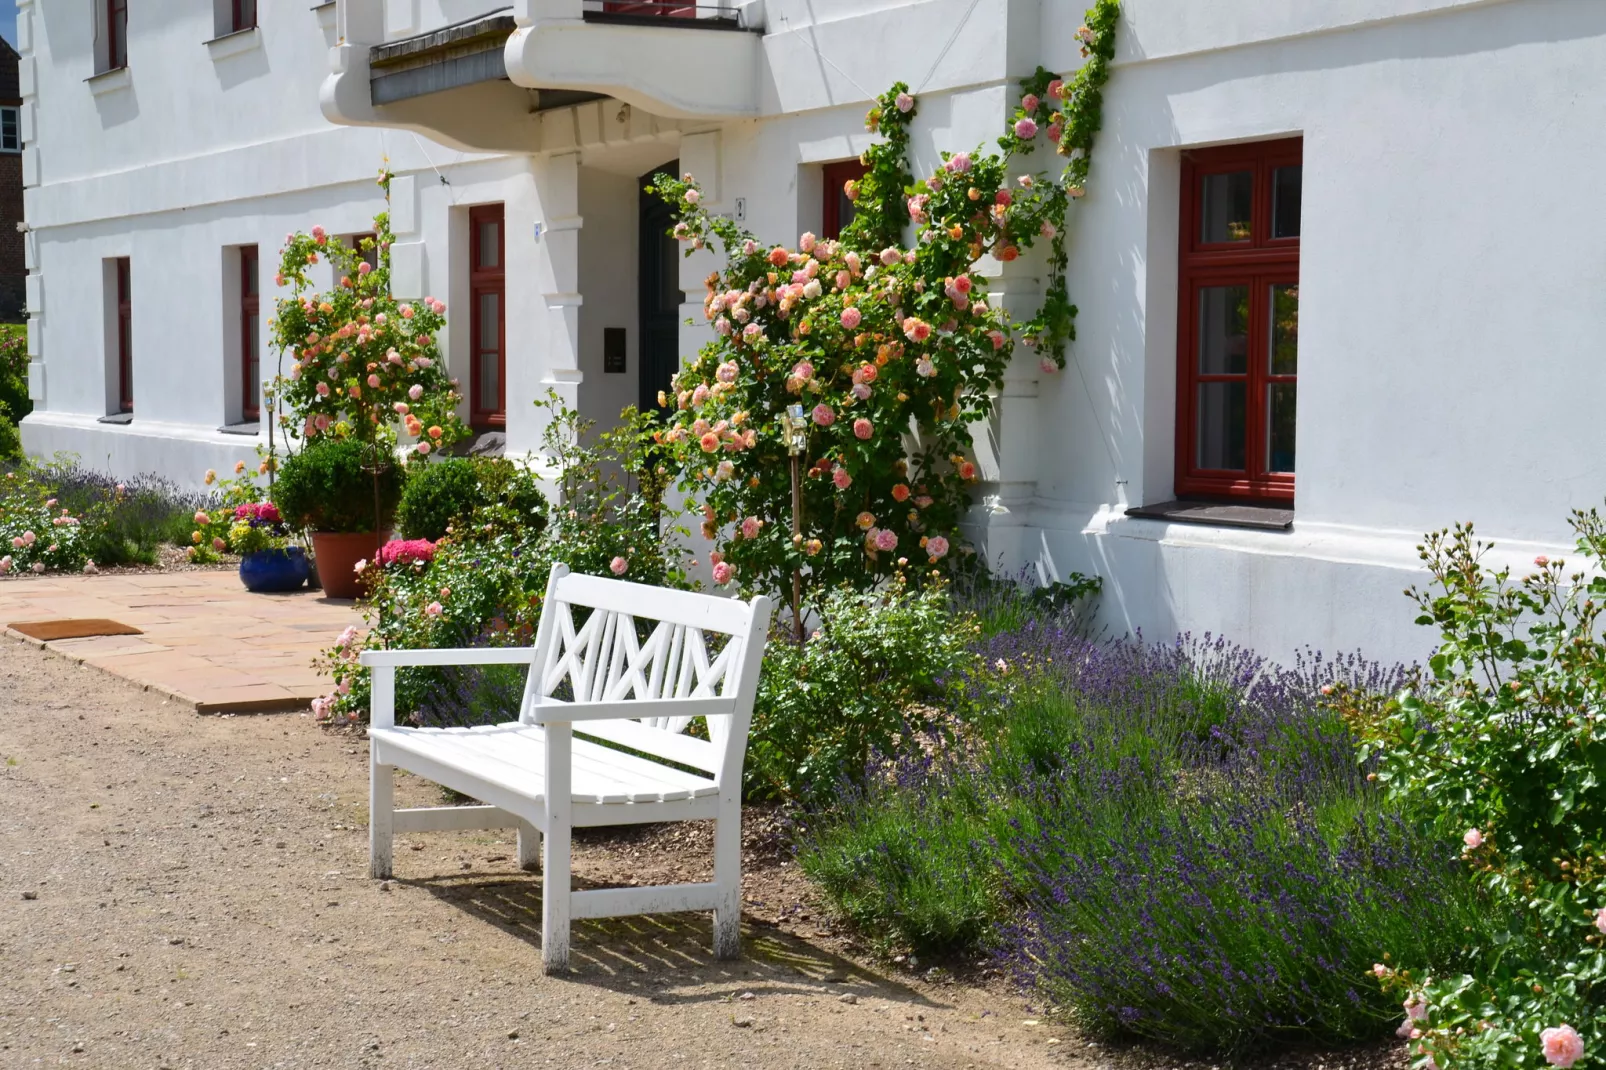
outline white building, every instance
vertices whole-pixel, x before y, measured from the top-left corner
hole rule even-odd
[[[1423,530],[1470,518],[1517,561],[1567,547],[1566,513],[1606,495],[1606,429],[1599,389],[1606,330],[1606,216],[1591,190],[1606,165],[1606,4],[1593,0],[1127,0],[1087,197],[1073,207],[1070,293],[1082,309],[1067,371],[1045,376],[1023,352],[1003,389],[996,426],[977,443],[987,482],[976,535],[1007,566],[1104,575],[1103,613],[1116,630],[1218,632],[1282,658],[1303,644],[1414,659],[1431,643],[1398,592],[1420,578],[1414,546]],[[901,78],[919,92],[915,171],[997,137],[1026,73],[1078,65],[1079,0],[771,0],[643,14],[649,3],[524,0],[485,16],[486,0],[256,0],[104,0],[19,0],[35,411],[22,428],[30,451],[69,450],[120,473],[156,469],[181,478],[253,453],[249,356],[263,346],[266,322],[241,278],[267,279],[284,233],[320,223],[334,233],[361,234],[382,205],[372,179],[384,158],[395,171],[396,288],[449,302],[448,356],[475,402],[467,416],[527,452],[539,436],[533,399],[553,385],[598,419],[653,393],[703,333],[689,326],[710,261],[677,259],[640,192],[640,178],[663,166],[695,173],[713,204],[771,242],[835,226],[842,168],[870,142],[862,121],[870,97]],[[996,271],[1003,301],[1027,309],[1040,284],[1024,261]],[[1178,518],[1168,503],[1204,495],[1237,503]]]

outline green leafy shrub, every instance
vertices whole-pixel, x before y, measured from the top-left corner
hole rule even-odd
[[[1489,548],[1467,524],[1429,535],[1420,550],[1434,581],[1430,590],[1410,592],[1423,611],[1417,622],[1439,628],[1442,644],[1430,662],[1431,678],[1389,702],[1372,702],[1341,692],[1337,700],[1356,724],[1377,764],[1376,777],[1402,805],[1434,822],[1445,850],[1460,847],[1469,872],[1514,916],[1469,970],[1452,970],[1394,947],[1377,972],[1387,990],[1406,995],[1410,1016],[1401,1028],[1414,1038],[1419,1065],[1477,1068],[1594,1065],[1606,1058],[1606,692],[1606,645],[1601,638],[1600,615],[1606,604],[1606,522],[1595,510],[1573,514],[1577,549],[1591,567],[1569,575],[1562,561],[1538,557],[1533,572],[1515,581],[1509,569],[1491,570],[1482,561]]]
[[[313,705],[319,719],[347,722],[365,718],[369,701],[369,676],[356,660],[363,649],[429,649],[486,645],[528,645],[533,641],[552,564],[561,561],[578,573],[615,576],[653,585],[685,586],[684,568],[656,473],[651,422],[626,409],[619,427],[598,434],[553,394],[538,404],[550,412],[542,449],[561,471],[561,502],[545,526],[538,519],[544,502],[530,473],[509,463],[480,464],[476,493],[485,495],[464,522],[437,541],[419,540],[369,563],[364,575],[371,596],[363,609],[369,628],[365,636],[350,628],[321,661],[336,689]],[[397,709],[401,718],[417,724],[473,724],[506,719],[515,712],[524,671],[491,667],[487,669],[407,669],[397,673]]]
[[[81,569],[88,560],[83,518],[61,505],[47,482],[37,478],[35,468],[25,463],[4,473],[0,481],[0,575],[27,571],[38,572]]]
[[[207,497],[184,490],[162,477],[144,475],[121,479],[81,467],[73,456],[64,454],[47,461],[25,460],[9,468],[12,475],[0,490],[0,507],[15,506],[19,493],[37,501],[55,499],[54,516],[64,511],[78,520],[76,540],[84,560],[98,565],[153,564],[157,559],[157,548],[164,543],[189,545],[193,512],[208,505]]]
[[[32,402],[29,397],[27,379],[28,362],[25,329],[10,325],[0,326],[0,461],[22,458],[19,424],[32,410]]]
[[[402,494],[397,513],[397,524],[407,537],[437,540],[445,536],[455,522],[469,522],[477,510],[494,504],[507,508],[537,527],[544,525],[545,502],[537,478],[522,466],[502,458],[452,458],[415,467]]]
[[[315,439],[281,462],[272,495],[288,525],[320,532],[350,533],[376,531],[376,493],[378,502],[380,529],[389,524],[399,501],[405,479],[403,468],[394,462],[384,462],[376,473],[370,459],[371,453],[363,443],[350,439]]]
[[[802,645],[791,641],[786,624],[778,625],[768,647],[750,734],[745,771],[748,798],[817,800],[843,782],[860,780],[873,755],[891,754],[908,735],[947,731],[951,710],[964,699],[959,686],[974,660],[971,647],[977,631],[970,619],[953,615],[947,589],[938,581],[914,591],[900,574],[882,591],[858,592],[846,587],[829,592],[818,608],[819,629]]]

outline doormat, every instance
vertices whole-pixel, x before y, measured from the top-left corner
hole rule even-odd
[[[26,622],[13,622],[7,625],[11,629],[42,642],[90,637],[143,634],[142,630],[108,619],[67,619],[61,620]]]

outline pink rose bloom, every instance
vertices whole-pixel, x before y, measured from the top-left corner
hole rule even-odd
[[[1405,1001],[1403,1007],[1407,1015],[1408,1020],[1415,1021],[1421,1021],[1426,1019],[1428,1012],[1427,1004],[1418,1000],[1413,999]]]
[[[822,402],[812,410],[812,417],[815,423],[823,427],[831,426],[835,420],[835,415],[832,409]]]
[[[225,540],[220,537],[215,537],[212,541],[213,549],[217,552],[222,553],[226,548],[227,544]]]
[[[951,157],[944,165],[944,169],[952,173],[961,174],[968,173],[972,166],[972,160],[969,154],[962,152]]]
[[[1555,1066],[1565,1068],[1570,1067],[1585,1054],[1582,1038],[1571,1025],[1564,1024],[1559,1026],[1546,1029],[1540,1033],[1542,1051],[1547,1062]]]
[[[12,556],[8,555],[0,558],[0,575],[8,573],[12,570],[14,562]]]
[[[744,255],[751,256],[757,252],[758,248],[757,242],[751,239],[747,239],[743,244],[742,249]]]
[[[1021,105],[1022,109],[1028,112],[1036,111],[1040,105],[1041,101],[1036,95],[1028,94],[1022,98]]]
[[[721,561],[714,564],[712,570],[712,577],[715,584],[719,586],[723,586],[729,583],[733,577],[734,569],[727,563]]]
[[[1023,118],[1015,124],[1014,129],[1016,136],[1024,140],[1031,140],[1038,134],[1038,128],[1036,122],[1029,118]]]
[[[1053,359],[1045,356],[1040,359],[1040,370],[1045,374],[1051,375],[1058,372],[1059,368]]]
[[[912,109],[915,102],[913,97],[908,92],[898,93],[895,99],[895,105],[900,113],[908,114]]]
[[[940,559],[948,553],[950,547],[948,540],[939,535],[928,538],[925,549],[930,559],[934,561]]]
[[[806,232],[800,236],[799,250],[807,255],[813,253],[818,243],[818,237],[811,232]]]
[[[852,307],[844,309],[841,315],[840,320],[842,327],[849,330],[853,330],[857,328],[862,321],[862,314],[859,309]]]
[[[322,241],[326,235],[325,229],[320,225],[316,225],[311,228],[311,235],[315,241]]]
[[[408,388],[408,397],[415,401],[420,399],[423,393],[423,387],[419,384],[415,384]]]
[[[412,305],[401,305],[399,311],[400,315],[405,319],[411,319],[415,315]]]
[[[744,538],[751,539],[756,538],[760,531],[762,526],[762,522],[758,517],[750,516],[742,520],[741,531]]]
[[[43,574],[46,570],[46,565],[41,561],[37,561],[31,566],[31,570],[36,574]]]
[[[407,415],[410,410],[409,404],[402,402],[398,402],[393,405],[394,411],[401,415]]]
[[[851,391],[854,396],[860,400],[868,400],[872,393],[872,389],[867,383],[858,383],[853,386]]]
[[[314,426],[320,431],[326,430],[329,426],[331,422],[331,418],[326,414],[319,413],[313,420]]]
[[[768,259],[771,264],[776,267],[782,267],[786,265],[790,258],[790,254],[785,248],[777,246],[773,248],[768,255]]]
[[[896,547],[898,540],[896,533],[887,529],[879,529],[875,534],[874,540],[876,548],[881,551],[891,551]]]
[[[1482,846],[1485,841],[1484,837],[1480,830],[1476,828],[1469,828],[1462,838],[1467,848],[1475,850]]]
[[[419,442],[415,447],[415,451],[420,455],[428,455],[431,451],[431,445],[427,442]]]
[[[958,293],[967,295],[972,292],[973,286],[973,282],[968,275],[962,275],[955,278],[952,285],[954,290]],[[999,196],[1005,196],[1008,191],[1001,191]]]
[[[917,343],[922,343],[928,339],[931,333],[930,325],[915,317],[910,317],[903,322],[902,327],[903,332],[910,341]]]
[[[204,511],[199,510],[194,514],[193,519],[195,524],[204,526],[210,523],[209,515]],[[25,533],[25,538],[33,533]],[[30,543],[33,541],[28,539]]]
[[[1004,334],[1000,331],[995,330],[988,333],[988,337],[992,343],[995,350],[1002,349],[1006,339]]]
[[[881,252],[880,259],[883,266],[889,267],[898,263],[901,259],[901,252],[895,248],[890,246]]]
[[[1055,143],[1059,142],[1063,133],[1063,127],[1059,124],[1051,124],[1045,131],[1048,138]]]
[[[367,383],[370,387],[376,389],[379,387],[380,383],[379,377],[375,374],[371,374],[367,376]]]
[[[628,560],[622,556],[616,556],[610,563],[609,567],[611,572],[616,576],[622,576],[628,571]]]
[[[443,612],[443,607],[439,601],[429,603],[425,610],[426,614],[431,617],[437,617],[441,616]]]
[[[873,425],[869,419],[861,417],[855,420],[853,424],[853,431],[856,437],[861,440],[868,440],[873,433]]]
[[[1060,79],[1055,79],[1050,82],[1047,88],[1048,95],[1052,98],[1057,99],[1062,95],[1064,87],[1064,81]]]
[[[706,402],[709,396],[709,392],[708,387],[704,384],[699,384],[692,393],[691,401],[694,406],[701,406]]]
[[[316,384],[315,389],[317,394],[322,397],[327,397],[330,393],[330,386],[325,382],[321,381]]]
[[[796,378],[803,380],[807,380],[813,377],[815,370],[811,363],[807,361],[801,361],[792,368],[791,375]]]
[[[1547,555],[1539,555],[1534,560],[1534,564],[1541,569],[1547,567],[1549,563]]]
[[[364,276],[368,274],[373,270],[372,265],[365,261],[364,261],[359,264],[358,269],[357,269],[359,276]]]
[[[839,489],[846,489],[851,485],[852,479],[846,469],[839,467],[833,468],[832,477],[834,485]]]
[[[742,335],[745,340],[751,343],[756,339],[762,336],[763,330],[759,324],[755,323],[749,323],[743,330]]]

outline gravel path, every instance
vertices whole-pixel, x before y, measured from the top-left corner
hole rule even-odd
[[[772,926],[778,860],[746,889],[756,908],[741,963],[712,961],[706,916],[689,915],[576,925],[572,974],[546,979],[539,971],[539,878],[514,869],[511,841],[496,834],[422,834],[398,842],[397,879],[384,887],[366,877],[366,745],[360,738],[332,736],[303,716],[202,717],[126,683],[20,643],[0,642],[0,1067],[65,1065],[102,1068],[554,1067],[667,1068],[1033,1068],[1093,1066],[1082,1043],[1052,1025],[1036,1025],[1020,1000],[995,992],[888,978],[842,954],[838,941],[811,939],[813,925]],[[657,836],[591,837],[576,847],[577,878],[605,880],[685,868]],[[397,795],[403,804],[431,804],[439,798],[418,781],[402,780]]]

